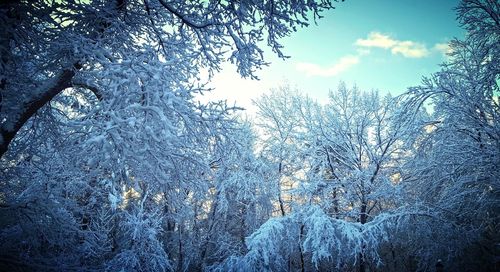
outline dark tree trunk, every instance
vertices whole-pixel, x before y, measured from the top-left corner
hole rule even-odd
[[[17,133],[28,120],[31,117],[42,107],[53,99],[54,97],[65,89],[71,87],[71,82],[75,74],[75,70],[80,68],[80,64],[75,64],[74,67],[64,70],[56,77],[49,80],[54,81],[49,85],[47,90],[27,103],[19,105],[19,114],[13,114],[13,116],[7,116],[6,120],[0,125],[0,134],[2,138],[0,140],[0,158],[8,151],[8,147]],[[2,101],[2,104],[7,103],[7,101]],[[12,121],[11,118],[17,118]],[[11,104],[15,105],[15,102]]]
[[[365,224],[367,220],[367,205],[366,201],[362,201],[360,212],[360,216],[359,220],[361,224]],[[364,245],[362,245],[362,251],[359,255],[360,263],[359,268],[359,272],[365,272],[365,267],[366,265],[364,259],[364,255],[363,251],[364,249]]]
[[[302,237],[304,234],[304,225],[302,224],[300,228],[299,244],[300,256],[300,270],[301,272],[305,272],[305,268],[304,257],[303,251],[301,243],[302,243]]]

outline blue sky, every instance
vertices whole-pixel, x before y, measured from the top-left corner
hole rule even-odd
[[[394,95],[404,92],[407,87],[420,84],[422,76],[429,75],[439,69],[439,64],[444,61],[448,42],[454,37],[462,38],[465,32],[459,26],[453,9],[459,1],[443,0],[391,0],[349,0],[339,3],[335,3],[336,9],[326,12],[318,24],[302,29],[283,40],[284,52],[292,57],[284,61],[272,54],[269,49],[265,49],[266,60],[272,64],[257,73],[261,81],[244,80],[235,72],[236,68],[229,64],[225,65],[223,71],[214,78],[211,86],[216,89],[207,99],[227,99],[229,103],[236,103],[252,111],[251,101],[270,89],[286,82],[312,97],[322,101],[326,98],[329,90],[335,88],[341,80],[350,85],[355,84],[363,90],[377,89],[384,93],[389,92]]]

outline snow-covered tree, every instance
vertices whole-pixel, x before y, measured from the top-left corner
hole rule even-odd
[[[0,14],[1,30],[1,59],[0,63],[2,96],[0,114],[1,152],[2,156],[21,127],[45,105],[67,88],[88,89],[98,98],[104,100],[112,100],[120,80],[132,80],[140,88],[145,82],[136,78],[122,77],[121,69],[140,69],[148,81],[165,80],[161,73],[168,75],[167,82],[186,83],[197,78],[199,71],[206,68],[211,73],[220,69],[221,62],[227,58],[236,64],[242,76],[255,78],[254,71],[266,63],[257,42],[264,41],[281,57],[285,57],[279,39],[288,35],[299,27],[307,26],[313,15],[316,20],[321,11],[332,7],[330,1],[302,1],[284,2],[268,1],[258,2],[208,1],[192,1],[188,3],[162,0],[126,1],[122,0],[108,1],[8,1],[1,4]]]
[[[272,216],[272,202],[276,195],[276,187],[271,181],[268,174],[269,170],[262,160],[256,157],[254,153],[254,136],[249,123],[244,123],[217,143],[216,161],[214,159],[213,170],[212,187],[210,191],[210,203],[203,235],[203,242],[201,246],[201,260],[206,268],[222,261],[229,256],[246,253],[245,238]]]
[[[258,109],[256,125],[261,139],[258,143],[258,148],[263,157],[271,164],[274,171],[273,178],[278,189],[278,213],[283,216],[290,210],[290,195],[289,190],[293,188],[295,181],[296,183],[297,173],[305,167],[301,158],[299,149],[301,142],[299,137],[302,127],[301,117],[298,111],[300,97],[297,91],[292,89],[288,84],[275,89],[271,89],[269,94],[264,94],[254,102]]]
[[[363,224],[367,223],[372,215],[388,206],[393,206],[397,196],[396,191],[399,160],[404,159],[407,130],[402,124],[399,119],[396,100],[390,97],[380,98],[377,92],[368,93],[359,91],[356,87],[349,89],[342,83],[336,92],[331,92],[329,103],[325,105],[317,115],[319,119],[310,136],[314,159],[311,176],[313,195],[317,195],[326,200],[330,199],[331,203],[327,203],[325,207],[329,209],[332,216],[339,218],[350,218]]]
[[[494,245],[500,238],[494,230],[499,223],[498,211],[500,184],[500,175],[498,168],[500,161],[500,132],[498,95],[500,91],[498,83],[499,75],[500,41],[500,30],[499,23],[500,5],[494,1],[462,1],[457,8],[458,17],[467,34],[464,40],[453,40],[450,44],[451,51],[449,58],[440,71],[425,79],[422,85],[409,90],[411,108],[429,101],[433,105],[432,121],[417,150],[415,159],[408,165],[408,190],[414,194],[416,201],[442,222],[431,237],[415,235],[412,239],[413,244],[420,244],[415,250],[427,248],[424,252],[413,253],[425,263],[441,258],[446,262],[446,266],[455,269],[466,269],[488,271],[494,271],[495,261]],[[454,239],[450,239],[450,234],[455,232]],[[434,224],[429,221],[426,225]]]
[[[204,86],[226,58],[235,63],[241,76],[255,78],[255,70],[265,65],[259,45],[266,43],[282,58],[279,40],[332,6],[329,1],[168,1],[164,0],[64,1],[14,1],[0,3],[0,245],[0,267],[7,270],[178,271],[330,271],[430,271],[439,258],[449,270],[494,271],[498,265],[500,177],[499,81],[499,3],[487,0],[463,0],[457,8],[458,18],[467,32],[466,39],[451,41],[449,58],[438,71],[400,97],[352,89],[342,83],[325,102],[318,103],[285,85],[255,100],[258,111],[254,125],[234,114],[238,107],[228,107],[225,102],[199,103],[195,97],[209,90]],[[200,71],[208,71],[208,78],[202,78]]]
[[[342,83],[337,92],[331,92],[329,103],[322,105],[291,90],[286,86],[263,97],[255,102],[259,108],[258,127],[263,135],[263,141],[260,146],[261,152],[277,165],[280,177],[296,181],[292,190],[286,190],[296,200],[289,205],[294,208],[290,214],[281,213],[285,218],[262,226],[257,232],[262,240],[267,234],[279,237],[267,237],[278,244],[260,243],[253,245],[253,237],[248,240],[249,252],[241,259],[228,260],[227,266],[257,259],[252,252],[271,251],[256,246],[268,246],[276,248],[282,261],[274,264],[264,262],[265,269],[304,269],[315,266],[324,269],[346,269],[358,266],[363,272],[366,261],[372,268],[383,263],[378,252],[388,238],[387,234],[396,215],[387,217],[385,213],[395,211],[402,205],[399,179],[401,170],[399,166],[410,156],[407,150],[411,147],[419,130],[412,126],[406,114],[400,111],[401,105],[398,99],[390,97],[380,98],[377,92],[365,93],[354,88],[350,89]],[[345,234],[348,238],[344,242],[334,241],[344,236],[338,232],[351,232],[343,228],[354,229],[357,235]],[[293,232],[274,233],[278,221],[287,225],[278,228]],[[337,250],[340,242],[347,249]],[[294,242],[289,242],[285,237],[294,237]],[[331,227],[331,233],[321,233]],[[282,190],[289,189],[279,184]],[[364,225],[373,220],[372,225]],[[326,239],[330,234],[332,241]]]
[[[210,76],[220,69],[221,62],[228,59],[235,63],[241,76],[255,78],[254,71],[265,65],[259,43],[264,40],[280,57],[284,57],[279,39],[316,19],[320,12],[331,7],[330,1],[258,2],[210,1],[115,1],[10,1],[0,4],[0,76],[1,101],[0,108],[0,149],[2,176],[1,218],[13,218],[2,226],[1,239],[6,241],[1,260],[3,266],[23,265],[30,269],[105,269],[156,270],[187,269],[197,256],[190,252],[194,247],[201,217],[206,216],[203,203],[210,202],[212,145],[215,137],[223,137],[231,125],[229,114],[233,111],[223,103],[198,104],[193,97],[204,92],[207,79],[200,76],[200,71],[207,70]],[[242,160],[237,167],[253,163]],[[175,249],[169,246],[177,241]]]

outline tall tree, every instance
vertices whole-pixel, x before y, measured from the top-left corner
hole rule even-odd
[[[443,226],[436,231],[447,229],[448,233],[458,233],[453,240],[445,233],[433,238],[434,242],[430,244],[428,238],[414,238],[434,249],[419,253],[425,263],[436,259],[437,255],[446,256],[445,265],[454,269],[466,269],[488,271],[493,271],[495,266],[494,256],[498,254],[493,245],[498,242],[500,238],[493,230],[500,223],[497,210],[500,190],[498,166],[500,162],[500,132],[498,95],[500,91],[498,83],[499,75],[500,41],[500,27],[499,23],[500,5],[495,1],[474,1],[461,1],[457,9],[458,19],[467,32],[464,40],[455,39],[450,44],[449,60],[445,63],[440,71],[425,79],[421,86],[410,89],[409,105],[414,106],[429,102],[433,104],[433,122],[416,152],[416,158],[409,166],[409,175],[407,179],[411,184],[411,190],[419,192],[417,200],[435,214],[435,218],[440,218]]]
[[[0,122],[0,148],[2,176],[1,218],[11,218],[2,227],[2,239],[8,241],[0,253],[3,266],[22,265],[29,269],[95,269],[166,270],[187,268],[196,260],[196,254],[189,255],[189,243],[195,246],[197,229],[192,227],[205,215],[202,205],[214,199],[209,196],[210,183],[209,176],[214,136],[223,138],[231,123],[228,116],[233,111],[222,103],[199,104],[192,97],[207,90],[198,72],[205,68],[211,74],[219,70],[221,62],[227,58],[236,64],[242,76],[255,78],[254,71],[265,64],[259,44],[264,39],[280,57],[284,57],[279,40],[301,26],[305,26],[323,10],[333,7],[329,1],[262,2],[194,1],[183,3],[172,1],[7,1],[0,4],[1,95]],[[176,243],[175,249],[166,246]]]
[[[185,83],[197,78],[199,70],[206,68],[211,73],[220,69],[220,63],[228,57],[237,67],[242,76],[255,78],[254,71],[266,63],[257,43],[265,39],[267,43],[280,57],[284,57],[279,39],[288,35],[298,27],[308,25],[310,13],[316,19],[321,11],[332,8],[330,1],[302,1],[288,2],[266,1],[257,3],[251,2],[192,1],[184,3],[161,0],[155,1],[26,1],[14,1],[3,2],[0,7],[0,21],[2,26],[0,67],[2,96],[0,114],[0,157],[6,152],[9,145],[23,125],[42,107],[67,88],[82,88],[90,90],[100,99],[109,100],[116,96],[116,80],[123,79],[120,70],[127,67],[138,65],[145,69],[141,73],[152,81],[180,82]],[[144,82],[135,78],[135,85],[141,87]],[[120,89],[119,93],[127,92]]]
[[[285,85],[276,89],[272,89],[269,94],[265,94],[253,102],[258,107],[257,120],[257,131],[260,132],[261,138],[259,145],[260,153],[273,165],[274,171],[274,178],[278,192],[278,214],[284,216],[290,209],[290,193],[288,192],[296,181],[296,175],[304,166],[301,161],[299,151],[300,139],[298,138],[302,123],[298,114],[296,101],[298,97],[297,91],[292,90],[290,86]]]

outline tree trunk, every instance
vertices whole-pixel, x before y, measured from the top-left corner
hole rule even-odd
[[[281,215],[284,216],[285,216],[285,213],[284,202],[282,198],[281,189],[281,183],[280,178],[281,180],[282,166],[282,162],[279,163],[278,171],[279,175],[278,182],[278,200],[280,207]]]
[[[304,233],[304,225],[302,224],[300,228],[299,244],[300,258],[300,270],[301,272],[305,272],[305,268],[304,257],[303,251],[301,243],[302,241],[302,237]]]
[[[17,97],[10,97],[13,99],[17,98],[19,101],[2,101],[2,111],[10,113],[6,116],[0,125],[0,158],[7,152],[9,145],[17,133],[28,120],[42,107],[53,99],[54,97],[65,89],[71,87],[71,82],[75,74],[75,70],[82,68],[77,62],[72,67],[64,70],[58,75],[53,78],[48,80],[49,81],[40,88],[46,89],[40,91],[40,95],[36,95],[29,102],[24,102]],[[6,105],[8,108],[4,108]]]
[[[179,224],[179,233],[178,248],[179,252],[178,263],[178,271],[183,271],[183,254],[182,237],[182,224]]]
[[[65,68],[57,75],[52,78],[47,80],[33,90],[9,90],[13,92],[22,92],[21,96],[17,94],[8,96],[0,95],[0,159],[7,152],[10,144],[18,132],[27,121],[41,108],[48,103],[58,94],[67,88],[72,87],[72,81],[76,71],[82,68],[81,64],[77,60],[70,66]],[[11,53],[9,44],[13,38],[13,32],[20,23],[21,18],[16,12],[22,8],[17,6],[22,1],[14,0],[7,0],[0,4],[0,12],[5,12],[5,14],[1,14],[2,19],[7,19],[9,25],[1,27],[0,34],[0,90],[2,93],[8,91],[9,85],[9,79],[4,77],[6,73],[5,68],[9,66]],[[126,11],[126,1],[122,0],[116,0],[115,4],[118,12],[123,13]],[[33,94],[27,101],[23,101],[23,94]],[[99,95],[93,87],[88,88],[100,99]],[[105,27],[96,31],[101,34],[104,33]],[[30,7],[24,7],[26,10]]]
[[[366,214],[367,209],[367,205],[366,201],[363,200],[361,206],[360,212],[360,216],[359,220],[361,224],[365,224],[367,220],[367,212]],[[359,272],[365,272],[365,266],[364,255],[363,251],[365,246],[363,243],[361,252],[359,255],[360,263],[359,268]]]

